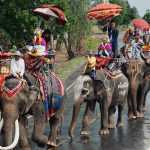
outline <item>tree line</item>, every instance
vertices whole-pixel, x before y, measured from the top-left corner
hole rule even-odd
[[[51,36],[51,44],[54,45],[56,50],[60,50],[63,44],[67,51],[69,58],[74,57],[76,53],[80,53],[84,46],[83,42],[86,37],[89,36],[91,27],[91,22],[87,20],[86,14],[89,8],[100,1],[98,0],[92,1],[94,0],[0,0],[0,43],[5,49],[9,49],[14,43],[18,47],[23,47],[27,42],[32,40],[33,36],[33,32],[36,27],[40,24],[43,28],[49,29]],[[68,20],[68,21],[64,26],[57,24],[55,20],[51,21],[45,21],[40,17],[36,16],[32,13],[32,9],[33,9],[44,3],[50,3],[59,5],[64,11]],[[119,0],[110,0],[110,2],[119,4],[123,7],[123,11],[120,17],[116,17],[116,21],[121,25],[129,24],[132,19],[139,17],[137,9],[134,7],[130,7],[129,1]]]

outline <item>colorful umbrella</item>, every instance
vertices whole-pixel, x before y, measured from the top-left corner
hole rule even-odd
[[[39,7],[34,9],[33,12],[33,13],[41,16],[46,20],[47,20],[52,17],[56,18],[59,22],[59,23],[64,24],[67,22],[66,16],[65,15],[62,9],[58,6],[56,5],[44,4],[40,6]]]
[[[95,11],[99,11],[102,10],[100,11],[104,10],[117,9],[122,9],[122,7],[116,4],[106,3],[102,3],[98,4],[89,10],[89,12]]]
[[[111,18],[115,16],[121,15],[120,14],[121,10],[122,12],[122,7],[116,4],[106,3],[100,3],[102,4],[98,4],[89,10],[87,14],[88,18],[91,19],[101,20]]]
[[[150,28],[148,22],[147,22],[143,19],[134,19],[132,22],[133,25],[137,28],[144,30],[145,29],[149,29]]]

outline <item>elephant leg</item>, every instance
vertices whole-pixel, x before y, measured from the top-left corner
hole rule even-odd
[[[145,112],[146,110],[146,98],[148,93],[150,89],[150,81],[146,81],[146,87],[143,89],[146,89],[145,93],[141,96],[143,96],[143,102],[142,100],[143,104],[142,111]]]
[[[122,127],[123,125],[122,119],[123,105],[119,104],[121,105],[118,105],[118,116],[117,123],[117,127]]]
[[[33,112],[34,118],[34,129],[32,137],[32,140],[38,144],[40,145],[38,146],[43,146],[47,144],[48,140],[47,136],[44,135],[45,125],[46,120],[45,119],[45,113],[44,111],[42,102],[38,101],[34,104]]]
[[[93,101],[88,102],[86,106],[86,108],[83,119],[82,124],[81,136],[82,135],[89,135],[89,127],[93,120],[93,116],[95,109],[96,101],[93,100]]]
[[[148,85],[145,80],[141,87],[139,91],[140,95],[139,97],[138,95],[139,99],[138,97],[138,102],[137,109],[138,113],[137,117],[142,118],[140,117],[144,117],[143,106],[144,108],[143,104],[145,103],[147,94],[149,90],[148,91],[149,86],[149,82]]]
[[[114,116],[116,111],[116,110],[115,106],[111,106],[109,107],[108,120],[108,128],[111,129],[115,128],[116,127],[115,122]]]
[[[19,143],[21,150],[31,150],[31,148],[29,142],[27,133],[26,126],[27,119],[25,117],[20,119],[20,125],[19,123],[20,127],[20,139]]]
[[[137,86],[135,82],[134,81],[132,86],[131,84],[131,98],[132,106],[133,116],[134,114],[133,120],[135,116],[136,119],[137,115],[137,96],[138,88],[138,84]]]
[[[48,146],[55,147],[57,147],[56,141],[58,130],[59,124],[59,120],[60,122],[59,118],[58,118],[54,116],[54,118],[53,116],[50,120],[50,125],[51,129],[48,142],[48,144],[47,142]]]
[[[128,118],[130,119],[134,119],[135,117],[133,113],[132,106],[132,101],[130,92],[129,90],[128,100],[127,98],[128,106]]]
[[[107,100],[104,100],[100,102],[100,106],[101,116],[101,128],[99,132],[99,134],[104,135],[109,134],[108,123],[108,105]]]
[[[76,101],[73,107],[73,110],[71,123],[69,128],[69,132],[68,130],[69,134],[70,138],[71,136],[71,142],[73,139],[74,134],[73,136],[74,133],[74,129],[75,129],[78,116],[78,115],[80,111],[81,104],[82,104],[84,100],[80,100],[80,99]]]

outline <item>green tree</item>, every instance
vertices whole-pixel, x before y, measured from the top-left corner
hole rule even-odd
[[[146,13],[144,14],[143,19],[145,19],[149,24],[150,22],[150,9],[146,10]]]

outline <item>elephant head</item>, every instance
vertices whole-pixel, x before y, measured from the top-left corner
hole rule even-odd
[[[72,119],[69,130],[69,135],[72,139],[73,135],[73,133],[76,126],[76,123],[77,119],[80,109],[81,104],[86,101],[90,101],[94,100],[95,96],[94,98],[94,89],[93,84],[94,84],[92,79],[88,76],[85,75],[81,76],[83,75],[79,76],[76,80],[74,84],[75,84],[73,92],[74,92],[74,101],[73,110]]]
[[[0,130],[3,128],[3,132],[4,146],[7,146],[5,147],[1,147],[0,145],[0,150],[5,150],[12,149],[18,144],[19,136],[20,136],[19,133],[20,129],[19,128],[19,121],[21,117],[20,116],[26,113],[27,113],[37,97],[39,92],[37,89],[31,90],[30,91],[27,85],[28,84],[23,84],[20,89],[16,94],[15,96],[9,97],[5,92],[5,90],[3,91],[0,97],[0,104],[1,112]],[[18,82],[21,82],[17,79],[7,79],[5,82],[4,86],[2,88],[14,89],[18,84]],[[14,136],[13,134],[14,132]]]

